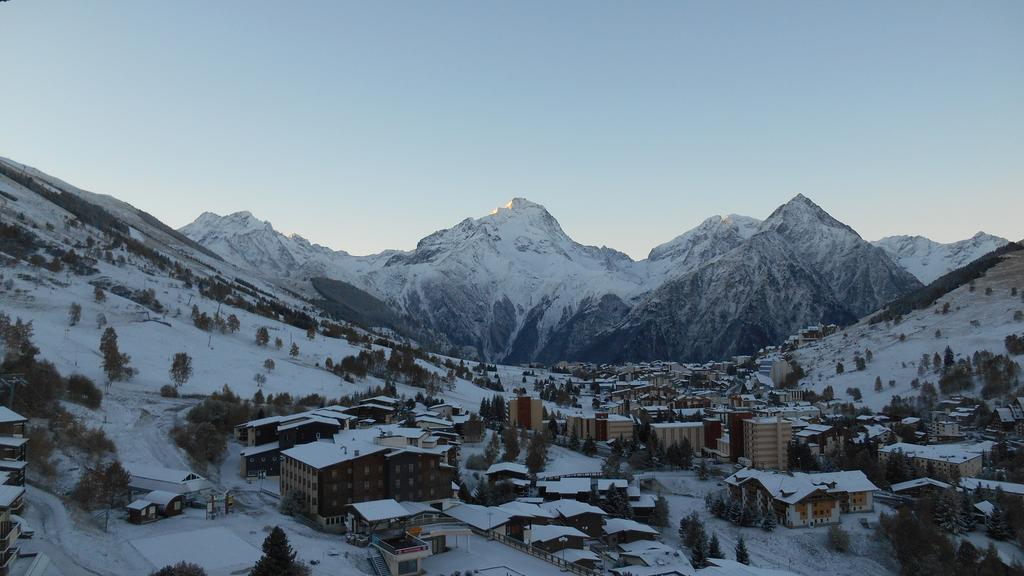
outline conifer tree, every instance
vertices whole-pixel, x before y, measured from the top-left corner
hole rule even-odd
[[[736,561],[742,564],[746,565],[750,564],[749,552],[745,543],[745,540],[741,534],[735,548]]]
[[[248,576],[304,576],[309,574],[309,569],[303,564],[296,561],[296,553],[290,545],[286,534],[279,526],[275,526],[264,541],[262,546],[263,554]]]
[[[717,533],[713,533],[709,543],[708,552],[708,558],[724,559]]]

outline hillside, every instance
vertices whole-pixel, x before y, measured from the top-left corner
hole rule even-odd
[[[796,351],[794,356],[808,374],[804,384],[820,392],[827,386],[832,386],[838,399],[849,400],[846,389],[856,387],[863,393],[863,405],[876,410],[887,404],[895,394],[904,397],[918,396],[919,391],[911,387],[912,380],[937,383],[938,376],[931,367],[919,376],[918,369],[922,355],[942,355],[947,345],[958,358],[971,358],[976,351],[987,351],[997,354],[1006,354],[1004,339],[1009,334],[1024,334],[1024,321],[1014,319],[1015,313],[1024,309],[1024,253],[1017,251],[1005,256],[1002,261],[971,285],[964,285],[941,297],[933,306],[906,314],[900,323],[884,322],[873,324],[866,318],[834,335]],[[855,369],[854,354],[865,356],[868,349],[873,353],[863,372]],[[883,388],[879,393],[874,390],[876,376],[883,380]],[[846,372],[837,375],[835,364],[841,360]],[[895,386],[889,387],[889,380],[895,380]],[[948,313],[941,310],[948,302]]]

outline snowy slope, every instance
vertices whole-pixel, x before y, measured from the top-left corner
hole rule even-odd
[[[1024,254],[1019,251],[1010,254],[978,280],[974,291],[965,285],[940,298],[934,307],[908,313],[900,324],[877,323],[871,326],[866,319],[838,333],[795,352],[795,357],[807,373],[806,383],[819,392],[831,384],[838,398],[849,399],[845,394],[846,388],[857,387],[862,391],[865,406],[877,409],[889,403],[893,395],[916,396],[918,392],[911,387],[911,381],[919,377],[917,363],[923,354],[942,353],[948,345],[958,358],[971,356],[976,351],[988,350],[993,353],[1005,353],[1004,338],[1011,333],[1024,334],[1024,323],[1013,320],[1014,312],[1024,309],[1024,300],[1018,295],[1012,295],[1012,289],[1024,290]],[[869,348],[873,354],[873,362],[867,363],[865,371],[854,370],[854,353],[864,354]],[[875,377],[880,377],[884,384],[882,392],[874,392]],[[936,383],[938,377],[930,371],[919,379]],[[951,305],[949,314],[940,314],[935,311],[947,302]],[[837,361],[842,361],[846,370],[837,376],[835,368]],[[888,380],[895,380],[895,387],[889,387]]]
[[[878,240],[872,243],[883,249],[897,263],[909,271],[923,283],[927,284],[950,271],[957,269],[1006,244],[1008,240],[979,231],[971,238],[947,244],[942,244],[921,236],[891,236]]]

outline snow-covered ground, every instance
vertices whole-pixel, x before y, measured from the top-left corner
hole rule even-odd
[[[845,392],[847,388],[856,387],[862,391],[864,405],[876,410],[888,404],[893,395],[915,396],[919,393],[910,386],[913,379],[937,383],[938,377],[930,370],[922,376],[918,376],[918,363],[923,354],[941,354],[948,345],[958,358],[971,356],[976,351],[989,351],[996,354],[1006,353],[1004,339],[1011,333],[1024,333],[1024,322],[1013,320],[1014,312],[1024,309],[1020,293],[1024,292],[1024,254],[1014,252],[975,283],[974,292],[966,284],[941,298],[932,307],[907,314],[900,324],[880,323],[871,325],[865,320],[825,339],[798,350],[794,355],[807,373],[806,383],[819,392],[831,384],[838,399],[850,400]],[[870,349],[874,358],[863,371],[857,371],[854,362],[854,353],[865,354]],[[876,376],[883,381],[883,391],[875,393],[874,386]],[[842,361],[845,369],[844,374],[836,374],[836,361]],[[947,302],[951,305],[948,314],[935,313]],[[1020,291],[1016,297],[1010,293],[1015,286]],[[895,387],[888,386],[889,380],[895,380]]]

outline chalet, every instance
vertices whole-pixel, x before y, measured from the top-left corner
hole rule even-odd
[[[565,549],[583,549],[583,545],[588,535],[573,527],[552,524],[534,526],[530,532],[530,544],[549,553],[555,553]]]
[[[619,559],[628,566],[648,567],[665,566],[681,561],[680,552],[673,547],[652,539],[639,539],[632,542],[622,542],[617,545]]]
[[[535,483],[541,496],[546,500],[569,499],[585,502],[589,501],[591,489],[591,479],[588,477],[579,478],[573,477],[563,477],[557,480],[540,480]]]
[[[505,482],[509,482],[516,486],[517,490],[521,493],[530,487],[530,474],[526,466],[517,463],[509,462],[499,462],[490,466],[484,474],[490,483]]]
[[[605,520],[603,528],[603,538],[606,544],[613,546],[623,543],[628,543],[635,542],[639,540],[654,540],[659,536],[659,532],[655,529],[647,525],[633,520],[622,518],[610,518]]]
[[[18,538],[22,537],[23,523],[16,514],[23,508],[25,491],[24,487],[0,486],[0,536],[0,575],[9,574],[12,564],[19,556]]]
[[[564,499],[541,503],[540,507],[558,514],[560,523],[574,527],[593,538],[599,538],[603,533],[603,519],[607,514],[604,510],[586,503],[570,499]]]
[[[809,526],[838,523],[841,513],[869,511],[873,509],[873,493],[879,489],[860,471],[851,471],[811,474],[798,473],[786,474],[758,470],[747,468],[737,472],[725,480],[732,499],[757,508],[763,515],[774,514],[785,527]]]
[[[521,541],[526,541],[526,535],[531,527],[550,524],[559,517],[557,513],[543,508],[536,504],[518,501],[512,501],[497,507],[510,516],[507,525],[506,534]]]
[[[185,502],[183,495],[159,490],[154,490],[144,495],[141,499],[152,503],[157,506],[157,511],[161,516],[168,517],[174,516],[182,514],[184,508]]]
[[[145,499],[136,499],[127,505],[126,508],[128,515],[128,521],[134,524],[142,524],[155,521],[159,519],[158,512],[158,505]]]
[[[498,507],[491,507],[469,504],[458,504],[443,510],[444,514],[468,525],[480,531],[491,532],[502,535],[509,535],[508,525],[513,515]]]

